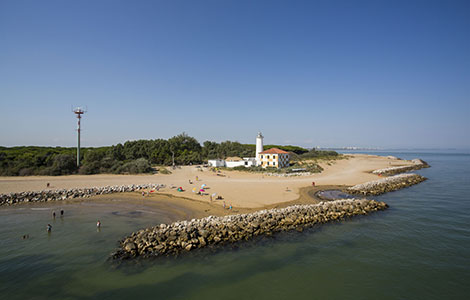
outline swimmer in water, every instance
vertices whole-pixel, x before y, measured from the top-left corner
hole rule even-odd
[[[64,215],[64,211],[65,210],[61,209],[60,214],[62,217]]]
[[[49,224],[47,224],[46,230],[48,231],[46,232],[51,232],[52,228],[53,227]]]
[[[54,210],[52,214],[53,216],[54,219],[56,216],[56,214]]]
[[[101,227],[101,223],[100,220],[98,220],[96,225],[98,229],[99,228]]]

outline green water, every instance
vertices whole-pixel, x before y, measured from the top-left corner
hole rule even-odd
[[[391,207],[388,211],[307,230],[302,233],[292,232],[220,249],[197,251],[183,257],[129,262],[118,265],[107,260],[109,254],[116,246],[116,242],[126,234],[146,226],[173,221],[175,217],[168,212],[142,204],[134,206],[119,202],[99,203],[81,203],[27,206],[0,209],[0,299],[7,299],[233,299],[467,299],[470,294],[470,192],[469,183],[470,155],[443,153],[392,153],[397,156],[407,158],[419,157],[429,162],[433,167],[419,171],[428,181],[413,187],[375,198],[387,202]],[[64,208],[66,215],[52,220],[50,212]],[[49,236],[45,229],[47,222],[54,227]],[[101,230],[97,232],[96,223],[98,219],[103,223]],[[30,239],[22,240],[21,236],[28,232]]]

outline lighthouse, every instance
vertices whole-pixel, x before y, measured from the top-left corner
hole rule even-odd
[[[261,133],[262,132],[259,132],[256,139],[256,165],[261,165],[260,153],[259,155],[259,153],[263,152],[263,138],[264,138]]]

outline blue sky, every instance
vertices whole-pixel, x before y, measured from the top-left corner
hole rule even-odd
[[[47,145],[74,146],[76,142],[76,120],[71,112],[71,106],[88,106],[83,121],[82,144],[86,146],[109,145],[136,139],[168,138],[184,131],[200,141],[237,140],[244,143],[253,143],[258,129],[264,133],[266,143],[294,144],[305,146],[335,146],[437,148],[470,148],[470,1],[122,1],[1,1],[0,8],[0,145]]]

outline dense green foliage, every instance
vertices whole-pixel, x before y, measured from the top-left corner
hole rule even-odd
[[[118,174],[127,173],[134,174],[139,173],[154,172],[158,171],[150,166],[155,165],[178,165],[199,164],[210,159],[234,156],[245,157],[253,157],[256,149],[255,144],[243,144],[236,142],[227,141],[219,143],[208,141],[204,142],[202,146],[196,139],[183,133],[167,140],[162,139],[129,141],[124,143],[106,147],[86,148],[81,148],[81,168],[76,168],[76,148],[54,147],[38,147],[34,146],[22,147],[0,147],[0,175],[7,176],[47,175],[114,173]],[[326,151],[309,151],[303,148],[295,146],[265,145],[265,149],[276,147],[290,152],[299,157],[304,157],[308,158],[320,155]],[[338,153],[332,151],[328,151],[333,155]]]
[[[264,145],[264,150],[267,150],[271,148],[278,148],[285,151],[294,153],[299,155],[310,152],[309,151],[309,150],[298,146],[294,146],[290,145],[286,146],[276,145]]]
[[[172,165],[174,160],[175,164],[182,165],[193,163],[202,163],[204,159],[202,147],[197,140],[183,133],[167,140],[160,139],[131,141],[113,146],[107,147],[81,148],[81,168],[76,168],[76,148],[50,147],[0,147],[0,175],[9,176],[38,175],[61,175],[78,173],[83,174],[114,173],[127,173],[131,174],[153,172],[151,165]]]
[[[18,175],[22,176],[31,175],[57,175],[70,174],[76,171],[75,150],[72,148],[54,147],[36,147],[14,147],[8,148],[4,147],[0,147],[0,175]]]
[[[326,157],[331,158],[338,157],[340,154],[335,151],[327,150],[319,150],[313,149],[309,151],[301,154],[300,157],[302,159],[307,159],[324,158]]]

